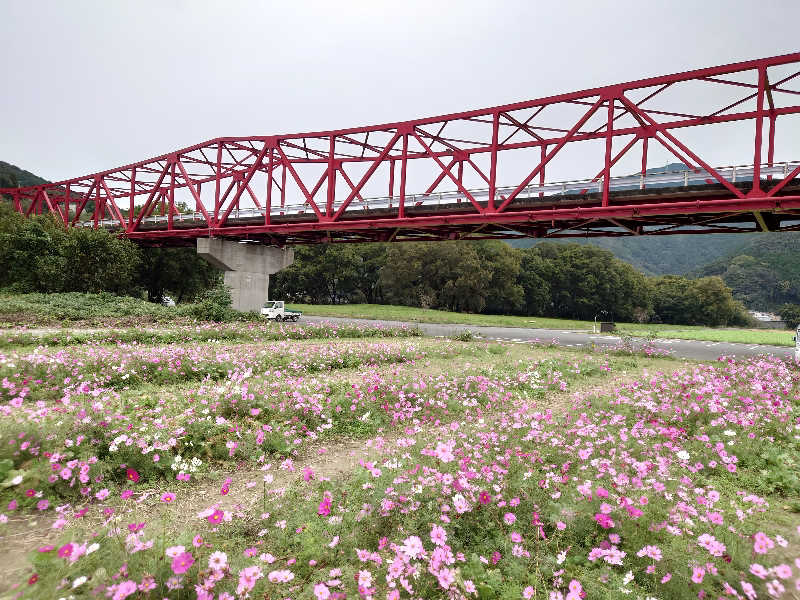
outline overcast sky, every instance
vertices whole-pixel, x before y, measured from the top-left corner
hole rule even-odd
[[[122,165],[219,136],[291,133],[388,122],[484,107],[678,71],[798,51],[799,1],[559,1],[356,1],[208,2],[196,0],[80,1],[0,0],[0,29],[2,72],[0,158],[54,181]]]

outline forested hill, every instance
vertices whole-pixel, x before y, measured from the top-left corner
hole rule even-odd
[[[733,291],[735,297],[749,307],[759,309],[775,309],[784,303],[800,304],[800,232],[787,232],[778,234],[763,233],[750,236],[746,244],[724,257],[693,270],[689,275],[696,276],[719,275]]]
[[[685,274],[705,265],[735,253],[743,246],[761,234],[714,234],[692,235],[685,235],[653,236],[614,238],[571,238],[563,241],[569,243],[587,243],[609,250],[617,257],[631,264],[639,270],[651,275],[674,274]],[[514,240],[510,242],[513,247],[532,247],[539,240]]]
[[[570,238],[564,242],[579,243],[588,243],[609,250],[618,258],[630,263],[639,270],[651,275],[676,274],[685,274],[717,260],[735,253],[738,249],[754,239],[758,234],[725,234],[679,235],[612,238]],[[647,169],[648,175],[674,171],[683,171],[689,167],[681,163],[672,163],[664,166]],[[511,246],[522,248],[530,247],[536,244],[539,240],[512,240]]]
[[[0,187],[24,187],[49,183],[48,181],[36,175],[9,163],[0,160]]]

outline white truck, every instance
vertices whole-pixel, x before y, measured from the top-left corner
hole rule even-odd
[[[800,326],[799,324],[796,330],[796,334],[793,338],[795,342],[795,360],[800,362]]]
[[[267,301],[263,306],[260,312],[261,316],[267,319],[278,322],[290,320],[296,322],[302,315],[302,313],[298,311],[286,310],[285,308],[284,301]]]

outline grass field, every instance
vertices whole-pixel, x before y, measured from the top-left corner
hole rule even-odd
[[[532,317],[456,313],[408,307],[366,304],[346,305],[314,305],[296,304],[291,307],[310,315],[390,320],[409,322],[458,324],[481,326],[515,327],[591,331],[594,324],[590,321]],[[793,332],[784,330],[721,328],[694,326],[651,324],[617,323],[617,333],[629,336],[696,340],[789,346],[793,346]]]
[[[800,450],[796,428],[800,420],[800,371],[773,357],[706,365],[621,351],[599,352],[519,344],[415,337],[416,331],[369,327],[238,323],[224,325],[33,334],[22,332],[7,334],[0,349],[0,533],[4,545],[0,598],[151,598],[225,600],[249,598],[498,598],[719,598],[726,584],[763,597],[789,597],[778,588],[795,588],[794,558],[800,554]]]

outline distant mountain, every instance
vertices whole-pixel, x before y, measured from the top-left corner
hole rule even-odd
[[[569,243],[585,243],[601,247],[610,251],[617,257],[631,264],[641,271],[652,275],[675,274],[685,274],[712,262],[735,253],[737,249],[749,243],[761,234],[696,234],[610,238],[574,238],[562,240],[547,240]],[[648,174],[689,170],[683,163],[671,163],[661,167],[647,169]],[[542,240],[526,239],[509,241],[513,247],[523,248],[532,246]]]
[[[50,182],[30,172],[4,161],[0,161],[0,180],[9,183],[9,187],[24,187],[44,184]],[[0,187],[6,187],[5,183]]]
[[[709,263],[727,256],[735,252],[759,234],[686,234],[684,235],[628,237],[620,238],[577,238],[545,240],[569,243],[582,243],[594,245],[611,251],[616,257],[629,263],[638,269],[650,275],[677,274],[685,274]],[[530,247],[543,240],[528,239],[530,240],[511,240],[510,244],[515,247]]]
[[[774,309],[784,303],[800,304],[800,232],[755,234],[747,243],[730,254],[692,271],[691,276],[719,275],[733,291],[735,297],[753,309]]]

